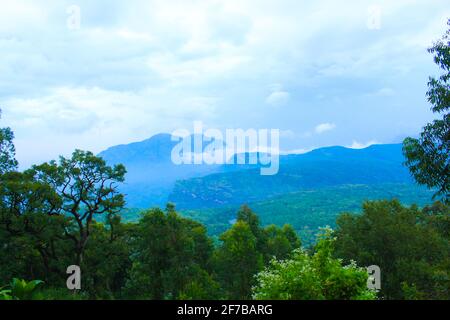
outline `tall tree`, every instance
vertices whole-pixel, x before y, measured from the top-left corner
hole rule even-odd
[[[34,252],[41,256],[43,263],[33,263],[32,270],[25,274],[38,276],[43,279],[48,280],[50,273],[54,275],[61,275],[64,271],[57,267],[57,259],[60,252],[64,226],[68,225],[67,217],[59,215],[61,200],[54,190],[47,184],[39,181],[35,181],[32,174],[28,171],[24,173],[12,171],[0,176],[0,232],[4,235],[2,248],[0,250],[0,255],[9,255],[11,265],[17,253],[13,250],[21,250],[22,260],[37,260],[32,258]],[[43,265],[44,270],[39,266]]]
[[[17,171],[17,162],[15,158],[14,135],[10,128],[0,128],[0,237],[1,241],[0,252],[1,259],[7,262],[8,267],[1,267],[0,278],[15,275],[21,272],[20,276],[37,277],[47,280],[60,276],[63,272],[59,265],[61,261],[61,256],[62,231],[67,222],[66,218],[58,215],[61,200],[52,187],[45,182],[35,180],[32,172],[28,171],[22,172]]]
[[[425,126],[418,139],[412,138],[406,138],[403,143],[404,145],[403,149],[406,157],[406,163],[417,182],[432,188],[437,188],[436,197],[441,197],[445,202],[449,202],[450,188],[450,116],[449,112],[450,106],[450,28],[439,42],[437,42],[428,51],[434,55],[434,61],[443,71],[442,75],[438,78],[430,77],[428,84],[429,89],[427,93],[428,100],[432,105],[431,110],[442,117],[433,121]],[[450,26],[450,18],[447,24]]]
[[[0,175],[6,172],[17,169],[18,162],[15,158],[15,147],[13,141],[14,135],[11,129],[7,127],[8,128],[0,128]],[[1,117],[1,108],[0,110],[0,119]]]
[[[123,165],[108,166],[103,159],[94,155],[90,152],[75,150],[70,158],[60,157],[59,162],[54,161],[33,167],[30,171],[36,180],[48,184],[55,190],[62,200],[59,213],[65,216],[71,217],[74,222],[70,227],[65,229],[65,235],[74,242],[76,257],[76,264],[81,265],[83,261],[83,254],[90,235],[91,227],[95,215],[105,215],[117,213],[124,207],[124,198],[122,194],[117,191],[118,183],[123,182],[126,170]]]
[[[266,238],[266,234],[263,229],[260,225],[260,221],[258,215],[246,204],[242,205],[237,213],[237,221],[241,221],[247,223],[250,228],[250,230],[256,238],[256,247],[259,252],[264,252],[267,240]]]
[[[301,242],[291,225],[286,224],[281,228],[277,227],[279,226],[271,225],[267,226],[264,230],[266,242],[265,243],[263,252],[266,264],[273,258],[280,259],[286,259],[290,255],[292,251],[301,247]]]
[[[385,201],[364,202],[363,213],[359,215],[343,214],[337,219],[336,242],[336,256],[347,262],[354,260],[360,265],[366,266],[377,265],[381,268],[381,293],[384,298],[391,299],[407,299],[414,298],[449,299],[449,253],[450,245],[448,237],[448,227],[449,209],[444,206],[435,206],[421,210],[415,206],[409,208],[401,205],[397,200]]]
[[[207,236],[205,227],[194,221],[180,217],[170,204],[165,212],[159,209],[153,209],[145,212],[139,222],[135,242],[135,253],[133,253],[133,264],[126,290],[131,297],[151,299],[178,299],[182,294],[185,298],[187,293],[194,294],[205,289],[205,281],[209,286],[208,276],[206,272],[212,252],[212,242]],[[189,298],[202,298],[198,296],[189,296]]]
[[[281,228],[274,225],[270,225],[264,228],[261,227],[259,219],[256,213],[254,213],[248,205],[242,205],[237,214],[237,221],[245,222],[249,226],[252,233],[256,239],[256,250],[263,255],[264,263],[269,262],[273,257],[280,259],[286,258],[293,250],[298,248],[301,246],[301,242],[294,229],[290,225],[286,224]]]
[[[133,223],[126,224],[122,223],[120,215],[109,215],[104,223],[97,222],[92,224],[91,238],[86,247],[84,255],[83,289],[89,292],[91,297],[100,298],[115,298],[120,297],[122,288],[126,284],[128,270],[131,268],[131,250],[133,239],[136,233],[137,225]]]
[[[226,292],[229,299],[251,299],[251,289],[255,282],[254,276],[263,267],[263,261],[261,253],[257,249],[257,240],[252,232],[251,228],[246,222],[239,220],[227,231],[219,237],[223,244],[218,249],[215,256],[215,265],[219,280]]]

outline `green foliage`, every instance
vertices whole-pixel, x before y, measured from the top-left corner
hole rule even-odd
[[[439,78],[430,77],[428,84],[429,89],[427,93],[428,100],[432,106],[430,110],[442,117],[426,125],[418,139],[408,138],[404,140],[404,153],[407,159],[406,163],[417,182],[432,188],[437,188],[436,197],[440,197],[445,202],[449,202],[450,196],[450,115],[449,111],[450,107],[450,28],[449,28],[441,41],[436,42],[429,52],[433,54],[435,63],[442,69],[443,73]],[[450,26],[450,19],[447,24]]]
[[[313,244],[320,227],[328,225],[334,228],[336,219],[340,212],[352,212],[357,213],[361,212],[361,203],[366,200],[397,199],[408,206],[414,203],[423,206],[432,203],[433,190],[428,190],[424,187],[408,184],[396,184],[385,183],[369,185],[346,185],[299,191],[275,197],[267,200],[250,203],[249,204],[259,217],[262,226],[273,224],[280,226],[288,222],[302,239],[302,244],[306,246]],[[183,211],[181,211],[182,215],[201,222],[207,226],[210,235],[217,236],[229,228],[230,224],[236,217],[237,206]]]
[[[0,174],[17,169],[18,164],[16,159],[15,161],[15,148],[13,142],[14,135],[10,128],[0,128]]]
[[[58,300],[58,301],[62,300],[66,301],[73,300],[88,300],[90,295],[86,292],[80,291],[79,290],[71,291],[64,287],[55,287],[51,288],[44,288],[40,290],[40,293],[44,300]]]
[[[4,287],[0,287],[0,300],[11,300],[14,298],[11,295],[11,290],[7,289],[4,289]]]
[[[118,183],[123,182],[126,171],[124,165],[107,166],[104,160],[87,151],[75,150],[70,158],[60,157],[59,162],[53,161],[34,167],[29,171],[37,181],[49,184],[56,192],[63,203],[58,208],[60,214],[70,217],[73,222],[71,227],[65,229],[65,235],[73,241],[76,254],[76,264],[81,266],[83,261],[83,255],[89,238],[92,221],[96,215],[119,213],[124,205],[124,196],[117,191]]]
[[[57,274],[64,271],[56,265],[57,256],[62,254],[64,246],[61,236],[65,227],[69,224],[68,219],[63,216],[57,214],[57,209],[61,204],[60,199],[50,185],[35,180],[30,173],[9,172],[0,176],[0,239],[4,243],[0,248],[0,260],[5,267],[0,268],[0,281],[7,281],[13,277],[41,278],[48,281],[51,274]],[[38,263],[39,259],[43,263]]]
[[[220,236],[221,244],[215,254],[215,269],[219,280],[226,292],[227,297],[234,299],[248,299],[251,295],[251,288],[255,283],[254,275],[262,269],[263,265],[273,258],[285,258],[295,249],[300,247],[300,241],[292,227],[286,224],[282,229],[274,225],[263,228],[260,225],[258,216],[246,205],[243,205],[237,213],[237,221],[231,228]]]
[[[38,291],[38,287],[43,283],[43,281],[37,280],[33,280],[29,282],[22,279],[14,278],[13,279],[7,289],[0,289],[0,300],[39,300],[43,298]]]
[[[9,128],[0,128],[0,175],[1,175],[7,172],[13,171],[17,169],[18,163],[15,157],[15,147],[13,142],[14,136],[13,131]],[[1,108],[0,110],[0,119],[1,117]]]
[[[226,292],[226,297],[230,299],[249,299],[251,296],[251,288],[254,283],[254,275],[262,268],[263,259],[262,255],[257,249],[257,240],[250,227],[245,221],[237,221],[230,229],[220,236],[222,244],[218,249],[215,256],[215,269],[217,273],[219,281]]]
[[[29,282],[25,281],[26,280],[14,278],[10,286],[11,288],[11,295],[17,299],[22,300],[30,300],[35,299],[38,297],[37,293],[37,289],[39,285],[43,284],[43,281],[37,280],[33,280]]]
[[[331,231],[327,230],[320,238],[315,248],[315,252],[311,255],[303,249],[296,249],[289,260],[272,260],[268,267],[257,275],[257,283],[253,290],[253,298],[262,300],[266,299],[289,300],[317,300],[328,299],[332,300],[355,299],[375,299],[376,296],[374,292],[367,289],[367,281],[368,275],[365,269],[359,268],[353,263],[346,266],[343,266],[341,261],[333,257],[333,248],[335,240],[332,236]]]
[[[381,269],[382,282],[381,295],[388,299],[394,299],[411,298],[412,292],[416,292],[413,296],[430,299],[450,299],[449,262],[450,247],[448,234],[449,230],[449,208],[441,204],[436,204],[421,211],[416,206],[404,207],[397,201],[376,201],[363,204],[363,214],[359,216],[348,214],[342,214],[337,221],[338,227],[336,233],[336,256],[342,258],[346,261],[354,260],[361,265],[378,265]]]
[[[209,274],[204,270],[198,269],[197,272],[193,278],[189,279],[180,293],[177,299],[186,300],[201,300],[222,299],[222,290],[218,282],[214,280],[213,276]]]
[[[211,240],[207,237],[205,228],[197,222],[182,218],[175,212],[173,207],[169,206],[165,212],[159,209],[153,209],[143,214],[139,223],[134,245],[135,250],[132,259],[133,263],[130,273],[130,278],[126,285],[126,292],[131,297],[142,299],[175,299],[179,297],[188,295],[192,298],[201,298],[209,288],[203,287],[213,281],[204,273],[208,270],[213,247]],[[191,279],[197,279],[194,284]]]
[[[322,174],[327,173],[316,164],[313,153],[300,171],[293,169],[292,183],[273,182],[275,186],[296,192],[251,204],[260,217],[247,206],[224,208],[210,215],[209,211],[190,212],[190,216],[207,224],[215,234],[223,233],[215,243],[207,234],[206,227],[200,223],[180,216],[169,202],[165,211],[154,209],[146,211],[137,223],[123,223],[122,216],[129,222],[138,211],[124,208],[124,198],[117,188],[124,181],[125,169],[122,165],[107,166],[104,160],[88,152],[76,150],[71,157],[45,163],[24,172],[17,172],[12,133],[9,129],[1,129],[0,140],[0,283],[11,281],[10,285],[0,289],[0,299],[35,299],[42,298],[60,300],[97,299],[246,299],[252,298],[295,299],[374,299],[374,293],[366,289],[367,273],[350,261],[355,258],[360,265],[381,265],[383,278],[382,293],[385,298],[426,299],[430,298],[449,299],[449,207],[439,202],[420,210],[415,206],[406,209],[397,202],[366,203],[361,217],[345,214],[338,219],[337,243],[329,232],[324,235],[310,253],[300,248],[301,243],[297,233],[307,235],[305,244],[311,244],[310,236],[319,226],[332,223],[338,211],[343,208],[355,211],[359,203],[367,197],[390,198],[394,196],[402,200],[416,201],[421,205],[427,203],[428,194],[406,185],[390,184],[377,185],[372,182],[384,177],[388,170],[375,178],[366,174],[368,168],[379,168],[376,163],[366,162],[363,166],[351,168],[357,171],[352,183],[369,178],[371,185],[334,185],[347,178],[341,169],[313,190],[295,188],[298,175],[306,184],[314,182],[305,170],[311,165]],[[82,291],[72,292],[66,289],[66,267],[75,263],[82,268]],[[244,174],[249,180],[248,188],[258,193],[253,199],[258,199],[259,178],[253,180]],[[27,282],[19,279],[45,279],[46,288],[38,291],[41,281]],[[296,166],[298,159],[288,160],[287,165]],[[347,150],[336,149],[331,152],[348,154]],[[398,161],[395,155],[386,160],[384,154],[383,161]],[[361,159],[349,155],[355,165]],[[341,257],[349,265],[345,266],[334,255]],[[368,151],[372,156],[379,152],[375,148]],[[347,166],[331,160],[335,167]],[[280,227],[286,220],[294,224]]]
[[[251,231],[257,239],[262,236],[261,235],[259,217],[250,209],[248,205],[243,205],[237,213],[237,220],[240,221],[246,222],[250,228]]]
[[[88,291],[93,298],[108,299],[122,296],[122,289],[126,282],[128,271],[131,267],[131,262],[130,255],[132,248],[133,237],[136,233],[137,225],[125,224],[121,223],[120,216],[110,215],[105,224],[99,223],[93,223],[89,242],[86,247],[84,262],[85,266],[83,273],[83,288]]]
[[[266,262],[271,260],[272,258],[283,259],[287,258],[294,249],[300,248],[301,242],[292,226],[286,224],[281,229],[275,225],[270,225],[266,227],[263,231],[265,235],[265,241],[263,249],[264,256]]]
[[[106,166],[105,162],[91,153],[76,150],[70,159],[61,157],[59,163],[52,161],[22,172],[17,172],[8,162],[14,154],[11,132],[5,139],[12,146],[7,148],[2,135],[2,154],[0,167],[9,169],[0,174],[0,262],[0,281],[5,282],[13,278],[42,278],[52,287],[65,288],[66,267],[75,263],[82,266],[85,289],[91,297],[111,298],[113,294],[120,295],[131,262],[129,258],[130,250],[128,235],[132,235],[127,225],[123,225],[115,214],[124,205],[123,196],[116,191],[117,183],[122,182],[126,169],[122,166],[118,165],[113,168]],[[94,219],[94,215],[107,215],[104,225],[97,224]],[[86,261],[82,261],[83,253],[89,251]],[[93,242],[88,244],[88,239],[92,236]]]

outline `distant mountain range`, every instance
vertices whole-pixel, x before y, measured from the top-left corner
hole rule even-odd
[[[394,144],[390,145],[373,145],[365,149],[352,149],[341,147],[330,147],[318,149],[305,154],[280,156],[280,172],[273,176],[261,176],[258,169],[251,169],[217,173],[206,176],[177,181],[174,188],[169,197],[169,201],[175,203],[179,209],[208,208],[226,205],[232,205],[263,200],[275,196],[298,191],[347,184],[363,184],[367,185],[385,183],[413,183],[408,169],[403,166],[402,144]]]
[[[373,145],[364,149],[351,149],[343,147],[324,147],[304,154],[280,155],[280,168],[278,174],[271,176],[260,175],[259,165],[238,165],[234,164],[220,165],[174,165],[171,160],[171,152],[177,142],[171,141],[170,134],[158,134],[144,141],[112,147],[98,154],[110,164],[123,163],[127,169],[126,181],[121,190],[126,195],[127,207],[132,208],[148,208],[156,206],[163,206],[169,201],[175,204],[177,209],[205,223],[218,232],[222,231],[233,218],[236,210],[242,203],[248,203],[258,209],[264,223],[288,223],[293,221],[296,228],[304,233],[305,221],[313,220],[318,223],[305,225],[315,229],[322,223],[333,224],[336,214],[342,211],[358,208],[364,199],[398,198],[408,204],[416,202],[421,205],[431,202],[432,192],[415,185],[407,168],[403,166],[402,144],[387,144]],[[316,218],[306,217],[313,214]]]
[[[112,147],[98,154],[110,164],[123,163],[127,169],[126,181],[121,191],[126,194],[128,207],[145,208],[165,205],[167,201],[173,202],[181,209],[206,208],[262,200],[270,197],[300,190],[345,184],[406,183],[413,183],[408,171],[402,164],[403,160],[401,144],[373,145],[365,149],[352,149],[341,147],[329,147],[317,149],[304,154],[280,156],[280,169],[278,174],[271,176],[260,175],[259,165],[174,165],[171,160],[171,151],[177,142],[171,141],[171,134],[158,134],[144,141]]]
[[[121,191],[126,194],[127,205],[130,207],[143,208],[148,208],[154,206],[162,206],[167,203],[168,197],[174,186],[177,180],[184,179],[206,175],[220,171],[220,166],[215,165],[211,166],[207,165],[174,165],[171,160],[171,152],[177,142],[171,141],[171,134],[158,134],[144,141],[123,145],[113,146],[102,152],[98,155],[103,158],[111,165],[120,163],[126,166],[127,171],[125,184],[122,186]]]

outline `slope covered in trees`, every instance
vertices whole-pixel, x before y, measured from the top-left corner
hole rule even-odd
[[[361,203],[368,200],[397,199],[403,204],[407,205],[416,204],[422,207],[431,204],[434,191],[416,185],[384,183],[371,185],[341,185],[294,192],[278,196],[265,200],[247,203],[251,208],[257,212],[263,225],[275,224],[283,225],[287,220],[301,237],[305,245],[309,245],[314,242],[320,227],[328,226],[335,227],[336,219],[341,212],[361,213]],[[211,235],[216,236],[225,231],[236,218],[236,212],[239,207],[231,205],[215,208],[207,208],[192,210],[179,210],[183,215],[204,223]],[[133,214],[126,216],[132,220]]]
[[[14,164],[13,136],[9,135],[3,142],[10,147],[3,157],[10,163],[0,177],[0,283],[7,285],[0,295],[2,299],[26,298],[65,299],[252,299],[269,298],[280,299],[373,299],[378,295],[364,286],[368,276],[363,268],[370,264],[378,264],[383,270],[384,280],[379,298],[431,298],[448,299],[449,208],[439,203],[421,210],[416,207],[404,207],[397,202],[372,202],[365,204],[363,216],[355,217],[345,214],[339,218],[337,232],[328,231],[311,249],[301,249],[301,240],[292,226],[262,225],[258,216],[247,206],[243,206],[233,215],[237,218],[217,239],[211,238],[203,224],[179,215],[171,203],[163,210],[157,208],[145,211],[136,223],[122,222],[123,195],[116,188],[123,180],[125,168],[119,165],[110,168],[102,159],[88,152],[75,151],[72,156],[33,167],[25,172],[18,172]],[[82,289],[74,294],[66,288],[67,267],[74,264],[79,265],[82,271]],[[30,292],[22,297],[17,293],[20,286],[30,288]],[[16,278],[44,281],[27,283]]]

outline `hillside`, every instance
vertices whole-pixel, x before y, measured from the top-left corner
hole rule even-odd
[[[342,147],[331,147],[318,149],[305,154],[281,156],[280,161],[280,169],[278,175],[268,176],[262,176],[258,169],[253,169],[224,172],[178,181],[169,197],[169,201],[175,203],[180,210],[208,208],[233,205],[264,200],[272,197],[294,192],[348,184],[361,184],[368,185],[386,183],[401,183],[408,184],[412,182],[409,172],[403,165],[403,157],[400,143],[391,145],[376,145],[363,149],[350,149]]]
[[[170,154],[174,144],[168,134],[161,134],[140,142],[113,147],[99,154],[111,164],[123,163],[127,168],[126,182],[121,191],[125,193],[128,209],[124,211],[124,220],[136,220],[142,209],[157,206],[163,207],[169,201],[174,203],[183,214],[204,223],[212,235],[217,235],[227,229],[235,218],[236,212],[240,205],[247,203],[256,211],[265,225],[273,223],[279,225],[291,223],[306,243],[311,243],[319,227],[327,225],[334,225],[336,216],[343,211],[359,212],[363,200],[389,199],[396,198],[407,205],[415,203],[421,206],[432,202],[432,192],[415,185],[403,164],[402,144],[374,145],[364,149],[352,149],[341,147],[329,147],[317,149],[304,154],[280,156],[280,172],[273,176],[261,176],[258,165],[185,165],[177,166],[172,163]]]
[[[343,212],[359,213],[362,208],[362,203],[367,200],[396,199],[406,205],[416,204],[422,207],[433,202],[432,198],[433,192],[424,188],[411,184],[385,183],[383,184],[361,185],[342,185],[299,191],[271,198],[266,200],[248,203],[252,210],[258,214],[263,225],[275,224],[281,226],[287,223],[291,224],[301,237],[304,244],[311,244],[315,239],[315,235],[320,227],[329,226],[334,227],[337,216]],[[234,222],[239,205],[205,209],[187,210],[181,212],[186,216],[202,222],[207,226],[210,233],[216,236],[225,231]]]

